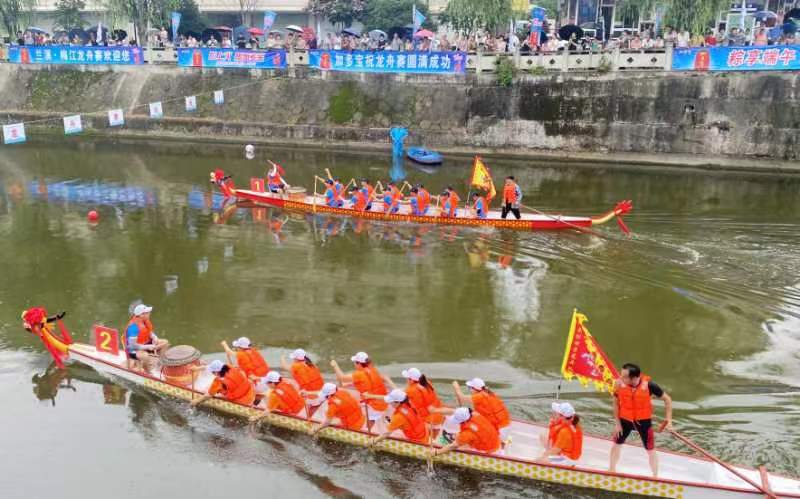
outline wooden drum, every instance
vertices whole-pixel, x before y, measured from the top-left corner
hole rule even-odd
[[[301,202],[304,202],[306,198],[306,189],[302,187],[289,187],[286,191],[289,200]]]
[[[197,375],[191,368],[199,365],[200,351],[193,347],[188,345],[179,345],[168,348],[162,355],[160,359],[162,367],[162,372],[164,379],[168,382],[188,386],[192,384],[192,377]]]

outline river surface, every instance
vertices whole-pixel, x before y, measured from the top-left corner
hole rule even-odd
[[[263,160],[269,157],[285,165],[289,182],[313,189],[312,176],[327,167],[343,178],[404,176],[437,192],[450,182],[464,191],[471,159],[450,157],[439,171],[425,172],[378,154],[315,152],[258,147],[256,161],[244,160],[241,147],[100,142],[82,140],[0,147],[0,380],[3,463],[0,497],[210,497],[261,494],[297,497],[598,497],[602,494],[446,468],[427,478],[424,464],[267,428],[254,435],[243,422],[111,383],[80,364],[58,372],[36,338],[21,329],[20,311],[34,304],[68,312],[66,323],[83,342],[94,322],[122,328],[136,299],[154,306],[155,329],[174,343],[194,344],[210,358],[220,356],[220,341],[246,335],[263,348],[269,362],[300,346],[325,366],[332,357],[345,366],[352,353],[364,349],[391,376],[412,365],[429,374],[450,400],[449,381],[482,376],[507,402],[516,417],[545,421],[556,388],[571,314],[575,307],[588,316],[590,330],[615,363],[636,362],[675,398],[675,427],[725,459],[797,475],[800,461],[800,177],[486,159],[496,179],[515,174],[530,206],[567,214],[599,215],[623,199],[633,199],[635,210],[625,219],[635,235],[625,239],[614,222],[598,229],[599,235],[565,232],[540,233],[356,223],[342,218],[308,217],[266,209],[220,209],[221,199],[210,192],[207,173],[218,166],[232,172],[240,185],[263,173]],[[611,432],[609,397],[565,382],[560,396],[574,403],[589,433]],[[101,219],[96,228],[85,222],[88,209],[98,209]],[[669,437],[659,436],[659,445],[680,449]]]

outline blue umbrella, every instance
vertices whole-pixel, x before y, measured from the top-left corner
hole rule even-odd
[[[48,32],[38,27],[29,27],[25,30],[34,33],[41,33],[45,34]]]
[[[756,12],[754,15],[755,20],[758,21],[763,22],[767,20],[767,19],[776,18],[778,17],[776,13],[769,11],[759,11],[761,12]]]
[[[355,37],[359,37],[362,35],[361,34],[360,30],[353,28],[346,28],[342,30],[342,33],[350,35]]]

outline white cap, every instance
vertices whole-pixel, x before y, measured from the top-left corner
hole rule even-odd
[[[151,307],[143,304],[139,304],[135,306],[133,313],[134,316],[139,316],[152,311],[154,309]]]
[[[212,373],[216,373],[221,371],[224,365],[223,361],[217,360],[213,360],[208,366],[208,371]]]
[[[337,390],[337,386],[335,384],[331,383],[325,383],[322,388],[321,391],[321,395],[324,397],[329,397],[334,394]]]
[[[456,422],[453,415],[450,415],[445,417],[442,428],[446,432],[452,434],[457,434],[460,430],[460,424]]]
[[[389,394],[384,397],[384,401],[388,403],[398,403],[402,402],[406,399],[407,395],[403,390],[397,389],[393,389]]]
[[[294,360],[298,360],[301,361],[306,359],[307,357],[305,350],[301,349],[296,349],[290,354],[290,358]]]
[[[366,352],[358,352],[353,356],[351,357],[351,361],[361,363],[365,363],[369,361],[369,358]]]
[[[469,420],[471,416],[469,409],[465,407],[460,407],[454,410],[453,416],[453,420],[457,423],[461,424]]]
[[[466,386],[467,386],[476,390],[481,390],[486,387],[485,383],[482,379],[478,378],[474,378],[466,382]]]
[[[409,368],[411,369],[404,370],[401,372],[402,376],[408,379],[415,381],[419,381],[422,375],[420,371],[416,368]]]
[[[572,405],[566,402],[562,403],[557,402],[553,402],[551,406],[553,412],[558,414],[567,418],[573,417],[575,415],[575,411]]]
[[[236,347],[237,348],[248,348],[252,345],[251,344],[250,340],[246,337],[241,337],[232,342],[232,346]]]
[[[281,375],[276,371],[269,371],[265,377],[265,381],[268,383],[277,383],[281,380]]]

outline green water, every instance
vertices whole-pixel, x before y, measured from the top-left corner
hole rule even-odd
[[[219,209],[208,184],[208,172],[220,166],[233,173],[240,186],[263,172],[263,159],[271,158],[285,165],[289,182],[313,189],[312,176],[327,167],[346,180],[352,177],[388,178],[392,161],[385,156],[257,148],[258,160],[245,161],[242,147],[82,141],[2,147],[0,153],[0,388],[5,406],[0,415],[7,455],[0,497],[42,497],[56,490],[64,497],[206,496],[263,491],[301,496],[500,497],[600,496],[594,493],[443,468],[430,480],[422,464],[267,428],[255,436],[240,422],[138,391],[119,388],[80,365],[57,373],[39,342],[20,327],[20,310],[33,305],[68,311],[67,324],[85,342],[92,323],[123,327],[132,301],[153,304],[155,329],[174,343],[190,343],[212,356],[220,354],[219,341],[245,335],[265,348],[268,362],[276,363],[280,354],[301,346],[325,366],[331,357],[345,363],[355,351],[366,350],[387,373],[397,377],[402,368],[415,365],[430,375],[445,394],[450,380],[481,376],[495,388],[518,418],[543,420],[556,387],[571,313],[576,306],[590,318],[589,328],[616,364],[636,361],[676,400],[676,427],[725,459],[796,475],[800,462],[800,206],[800,177],[753,175],[486,159],[496,178],[515,174],[530,206],[564,214],[595,215],[630,197],[636,206],[627,221],[635,236],[625,239],[614,223],[598,229],[603,237],[570,232],[544,233],[357,223],[341,218],[305,216],[264,209]],[[561,396],[573,402],[591,433],[611,432],[609,398],[565,382]],[[427,173],[405,164],[405,177],[436,191],[451,183],[461,189],[471,168],[469,158],[448,158],[440,170]],[[100,224],[91,227],[84,217],[92,207],[101,212]],[[675,443],[661,436],[658,444],[680,449]]]

